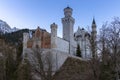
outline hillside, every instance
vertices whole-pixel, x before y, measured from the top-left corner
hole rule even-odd
[[[88,63],[85,61],[71,57],[68,57],[67,59],[62,66],[55,74],[53,77],[53,80],[88,80],[90,76],[89,75],[90,70],[88,66]]]

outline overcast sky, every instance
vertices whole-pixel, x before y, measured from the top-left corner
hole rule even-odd
[[[110,21],[114,16],[120,17],[120,0],[0,0],[0,19],[4,20],[5,21],[12,27],[16,27],[21,29],[24,28],[36,29],[38,25],[39,27],[46,29],[49,33],[50,31],[50,23],[51,25],[54,21],[57,25],[58,23],[58,34],[60,37],[62,33],[62,29],[61,18],[65,17],[64,16],[63,11],[63,9],[69,5],[73,10],[73,16],[75,19],[74,31],[76,31],[78,26],[82,27],[87,28],[87,26],[91,26],[92,20],[94,16],[98,27],[101,27],[104,21]]]

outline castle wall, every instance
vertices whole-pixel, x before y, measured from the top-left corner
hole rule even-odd
[[[33,48],[37,47],[42,48],[50,48],[51,46],[51,38],[50,33],[47,32],[43,30],[41,30],[38,28],[32,36],[30,39],[29,34],[30,33],[24,33],[23,36],[24,34],[23,43],[23,47],[26,48]]]
[[[43,32],[41,39],[41,48],[50,48],[51,46],[51,37],[49,33],[47,32]]]
[[[71,50],[70,48],[70,54],[72,55],[76,55],[76,53],[77,43],[74,41],[72,41],[70,45]]]
[[[45,61],[49,59],[49,60],[52,65],[52,70],[55,71],[59,69],[63,64],[67,58],[71,56],[70,54],[66,54],[65,52],[57,51],[59,50],[47,49],[38,49],[40,50],[39,54],[42,55],[37,57],[36,54],[36,49],[33,48],[33,49],[26,48],[24,51],[23,59],[24,59],[26,54],[27,56],[27,58],[30,62],[30,64],[35,66],[35,67],[39,66],[37,65],[38,61],[37,63],[37,58],[41,58],[43,60],[43,65],[45,66],[46,64],[47,66],[49,65],[45,63],[47,62],[44,62]]]
[[[64,52],[69,53],[69,42],[64,40],[61,38],[57,37],[56,39],[57,43],[56,42],[57,46],[56,50],[58,50]]]
[[[38,54],[42,55],[37,57],[36,54],[36,49],[33,48],[33,49],[26,48],[24,51],[24,53],[23,57],[24,55],[23,59],[24,59],[26,54],[27,56],[28,61],[30,61],[30,64],[37,68],[38,67],[38,63],[37,59],[40,58],[43,60],[43,64],[44,66],[48,66],[48,63],[47,65],[45,61],[47,60],[47,62],[49,58],[49,60],[52,65],[52,71],[54,72],[60,69],[60,68],[66,60],[69,56],[70,57],[78,59],[83,60],[83,59],[77,57],[70,54],[68,54],[64,52],[58,51],[60,50],[46,49],[39,49],[40,52]]]
[[[27,43],[27,48],[32,48],[33,44],[33,41],[31,40],[30,39]]]
[[[90,51],[91,53],[90,48],[89,40],[87,39],[82,40],[82,39],[78,41],[77,40],[77,44],[81,45],[80,46],[80,49],[82,54],[82,58],[86,59],[84,58],[88,59],[86,58],[91,58],[91,54]]]
[[[27,33],[23,33],[23,49],[27,48],[27,43],[29,39],[29,34]]]

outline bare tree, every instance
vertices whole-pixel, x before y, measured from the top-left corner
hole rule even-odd
[[[15,60],[15,56],[16,54],[14,50],[15,49],[12,45],[11,47],[7,42],[6,44],[4,40],[1,40],[0,43],[1,44],[0,51],[0,69],[1,67],[0,72],[1,76],[0,77],[1,79],[0,80],[4,79],[2,80],[9,80],[7,79],[12,80],[13,80],[14,76],[14,73],[16,69]]]
[[[97,48],[98,50],[97,41],[97,32],[96,27],[95,20],[93,20],[92,27],[92,31],[90,32],[89,30],[90,35],[89,40],[89,45],[91,53],[91,57],[92,56],[90,60],[89,61],[90,72],[89,72],[91,80],[99,80],[100,72],[100,60],[98,56],[98,52]]]
[[[107,27],[107,22],[105,22],[102,26],[102,28],[100,30],[99,41],[98,46],[99,44],[99,53],[101,53],[100,59],[101,57],[100,68],[100,72],[101,70],[100,75],[100,80],[113,80],[113,74],[110,73],[114,72],[112,70],[112,65],[110,56],[110,52],[106,42],[106,38],[108,34],[107,33],[107,29],[106,25]]]
[[[100,35],[101,49],[103,63],[104,62],[108,64],[108,63],[110,60],[112,64],[109,66],[113,67],[111,68],[113,71],[113,73],[115,80],[118,80],[120,68],[120,59],[119,61],[120,55],[120,19],[118,17],[114,18],[114,22],[113,20],[110,24],[105,23],[102,28],[101,31]]]
[[[90,80],[99,80],[100,70],[100,65],[99,58],[97,56],[97,44],[96,39],[92,34],[89,40],[90,40],[90,49],[92,54],[92,58],[90,59],[89,64],[91,70],[90,74],[92,79]]]
[[[91,36],[89,40],[90,40],[90,49],[92,54],[92,58],[90,59],[89,64],[91,70],[89,71],[91,71],[90,73],[91,77],[90,75],[91,79],[92,80],[99,80],[100,72],[100,65],[99,58],[97,56],[97,45],[95,37],[92,35]]]
[[[52,80],[53,70],[53,58],[51,53],[48,49],[48,52],[47,50],[43,50],[38,48],[32,49],[33,51],[34,56],[33,60],[33,64],[31,64],[33,72],[40,76],[41,80]]]
[[[17,80],[32,80],[31,75],[31,67],[27,58],[27,53],[24,58],[24,61],[22,62],[21,63],[18,67],[17,72]]]
[[[99,47],[98,46],[99,50],[100,54],[101,52],[101,56],[102,62],[104,62],[105,63],[109,53],[110,53],[106,42],[107,33],[106,35],[107,31],[106,33],[107,27],[106,29],[107,23],[106,21],[102,26],[102,28],[100,29],[99,42],[98,40],[99,44],[98,43]]]
[[[0,53],[0,80],[5,80],[5,64],[4,55],[3,57],[2,53]]]

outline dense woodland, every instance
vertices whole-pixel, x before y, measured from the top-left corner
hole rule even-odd
[[[97,39],[94,39],[94,37],[91,37],[90,40],[91,50],[93,55],[95,55],[91,58],[92,59],[87,61],[87,66],[88,68],[89,66],[89,71],[87,71],[88,69],[84,69],[85,71],[80,71],[85,73],[83,74],[79,72],[75,72],[78,74],[67,75],[67,76],[71,76],[73,75],[77,78],[74,78],[74,80],[119,80],[120,76],[120,18],[116,17],[110,22],[105,22],[102,26],[98,32]],[[32,80],[31,75],[31,69],[29,61],[26,59],[24,59],[24,63],[22,63],[22,40],[23,32],[29,32],[28,28],[23,30],[19,30],[19,31],[0,35],[0,69],[0,80]],[[58,75],[58,71],[55,75],[52,75],[51,71],[51,67],[52,66],[48,65],[48,70],[46,74],[43,68],[45,67],[41,65],[39,67],[40,70],[34,70],[39,73],[37,74],[41,76],[42,80],[57,80],[55,76]],[[79,49],[80,46],[78,46],[77,51],[77,56],[80,57],[81,57],[81,52]],[[39,64],[43,64],[41,57],[39,57]],[[86,78],[80,78],[78,77],[83,77],[85,75]],[[79,67],[77,67],[73,66],[78,69],[79,71]],[[64,65],[69,63],[65,62]],[[59,73],[60,75],[60,72],[64,72],[63,71],[59,71]],[[38,53],[36,49],[35,53]],[[70,61],[69,64],[72,62],[73,61]],[[37,55],[41,56],[39,55],[41,54],[37,54]],[[66,80],[68,79],[64,79],[62,80]],[[79,64],[79,62],[78,61],[78,66]],[[83,63],[81,64],[85,65]],[[85,68],[87,68],[86,67],[82,67]],[[67,70],[69,70],[68,68]]]

